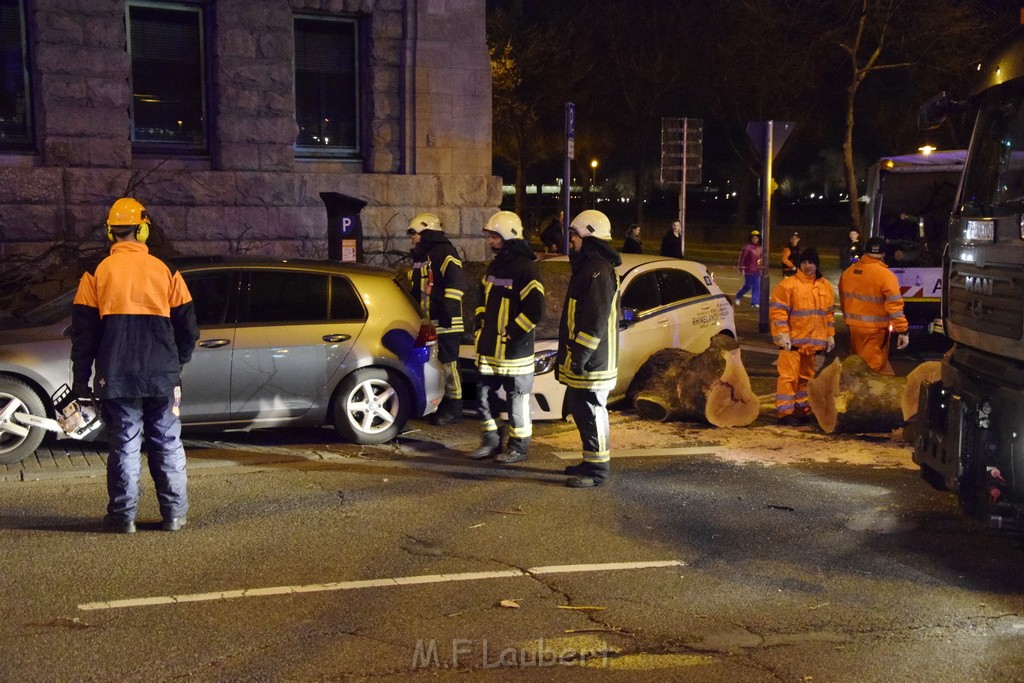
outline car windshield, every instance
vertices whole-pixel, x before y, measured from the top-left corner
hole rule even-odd
[[[70,317],[75,291],[68,291],[34,308],[13,317],[0,317],[0,329],[15,329],[44,326],[57,323]]]

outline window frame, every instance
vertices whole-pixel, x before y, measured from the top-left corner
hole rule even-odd
[[[14,0],[18,9],[22,74],[22,84],[25,101],[25,121],[24,136],[8,138],[0,136],[0,149],[7,151],[30,151],[34,149],[35,144],[32,87],[30,72],[25,0]]]
[[[354,100],[353,122],[354,128],[354,141],[351,147],[314,146],[301,144],[297,135],[293,148],[297,158],[316,159],[321,158],[345,160],[360,160],[362,156],[364,125],[362,110],[363,102],[361,65],[363,61],[361,50],[363,41],[361,21],[355,16],[327,16],[319,14],[295,13],[292,18],[293,59],[292,70],[296,125],[302,129],[299,120],[298,63],[297,54],[299,42],[298,37],[297,22],[304,21],[326,24],[351,24],[353,39],[353,76],[354,80],[352,96]]]
[[[133,152],[141,154],[153,154],[181,156],[209,155],[211,141],[211,124],[209,119],[210,103],[210,80],[207,73],[208,65],[206,31],[206,11],[204,5],[170,0],[129,0],[125,5],[126,48],[129,60],[129,87],[130,91],[129,124],[129,135]],[[197,142],[140,140],[137,136],[135,96],[135,73],[133,65],[131,11],[134,7],[173,11],[194,14],[198,19],[198,73],[200,80],[199,92],[201,100],[202,140]]]

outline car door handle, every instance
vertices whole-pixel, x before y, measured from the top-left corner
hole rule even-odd
[[[335,343],[347,341],[351,339],[351,335],[342,333],[340,334],[329,334],[322,337],[323,341]]]
[[[211,339],[209,340],[205,340],[199,341],[197,345],[204,348],[217,348],[225,346],[230,343],[230,339]]]

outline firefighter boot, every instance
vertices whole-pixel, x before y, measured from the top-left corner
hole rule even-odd
[[[442,426],[461,423],[462,419],[463,401],[460,399],[450,399],[446,396],[442,401],[437,411],[432,415],[430,420],[433,425]]]
[[[468,457],[473,460],[480,460],[492,458],[501,452],[501,436],[498,430],[484,432],[480,446],[475,450],[468,454]]]

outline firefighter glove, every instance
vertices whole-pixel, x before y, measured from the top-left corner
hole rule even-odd
[[[776,343],[779,347],[783,349],[788,351],[792,349],[791,340],[789,334],[784,333],[780,335]]]
[[[896,349],[901,350],[907,348],[909,345],[909,333],[904,332],[898,335]]]
[[[91,398],[92,394],[92,390],[87,382],[75,381],[72,385],[72,393],[75,398]]]
[[[830,336],[827,340],[826,345],[826,353],[830,352],[834,349],[835,345],[835,340],[834,336]]]

